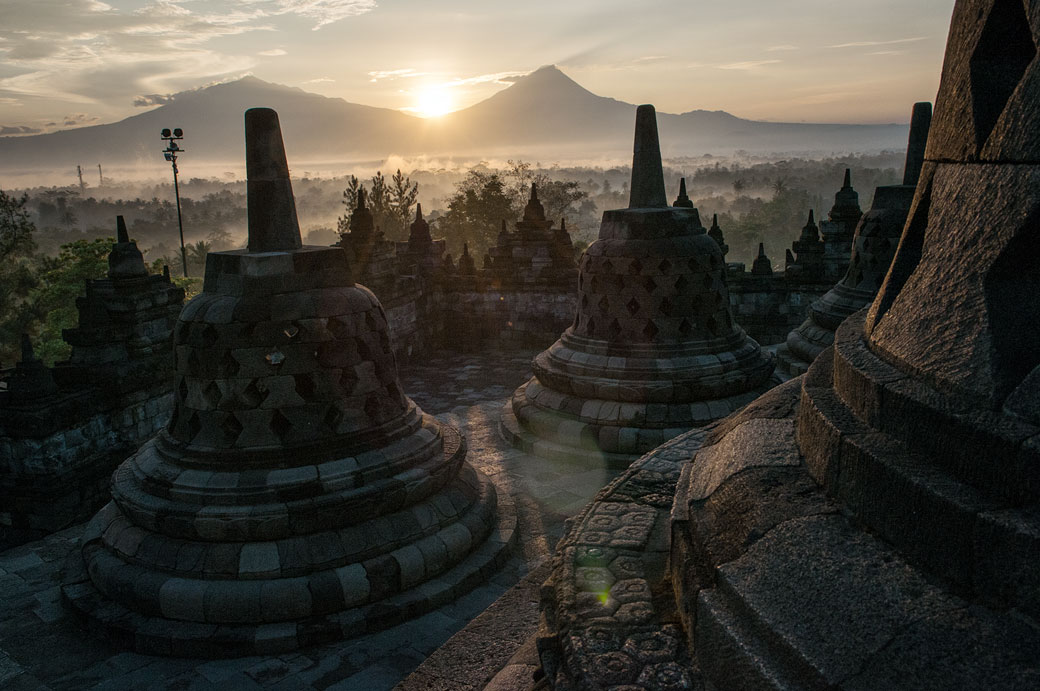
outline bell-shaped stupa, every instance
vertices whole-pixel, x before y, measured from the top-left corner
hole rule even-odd
[[[354,282],[341,247],[302,247],[277,114],[259,107],[246,112],[249,230],[248,249],[209,254],[203,291],[183,309],[175,331],[175,408],[169,427],[122,464],[113,476],[112,500],[88,526],[66,576],[63,594],[73,609],[118,642],[147,653],[207,657],[273,653],[328,640],[358,635],[402,621],[449,600],[483,580],[504,556],[516,522],[510,507],[497,506],[495,486],[465,462],[466,446],[459,433],[424,414],[401,390],[383,307],[370,291]]]
[[[669,206],[666,198],[655,112],[649,104],[637,110],[630,207],[604,213],[599,236],[581,258],[576,317],[558,341],[533,361],[534,378],[517,390],[503,417],[503,432],[522,449],[550,457],[584,459],[624,467],[642,454],[690,428],[717,420],[742,407],[766,388],[773,368],[772,359],[732,321],[722,251],[702,226],[696,209],[684,204]]]
[[[834,339],[802,376],[776,388],[710,433],[683,472],[671,511],[669,582],[702,687],[720,689],[1032,689],[1040,685],[1040,511],[1040,234],[1035,220],[1040,216],[1040,64],[1036,39],[1040,34],[1040,2],[1017,0],[960,0],[955,4],[945,64],[919,180],[894,258],[874,301],[839,324]]]
[[[808,317],[802,325],[788,334],[785,345],[778,349],[778,367],[792,377],[804,373],[812,361],[834,341],[834,333],[841,322],[873,301],[890,266],[912,202],[922,165],[932,112],[931,103],[923,102],[914,105],[903,184],[876,187],[871,209],[862,218],[857,227],[848,271],[838,284],[810,306]]]

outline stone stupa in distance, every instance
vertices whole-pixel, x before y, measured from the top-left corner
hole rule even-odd
[[[70,561],[62,592],[70,607],[115,641],[143,653],[195,657],[217,657],[275,653],[384,628],[443,604],[485,580],[506,555],[515,527],[515,512],[487,478],[465,462],[466,444],[457,431],[424,414],[401,390],[383,308],[372,292],[354,283],[343,248],[302,246],[277,113],[258,107],[246,112],[249,225],[248,249],[208,254],[203,292],[184,307],[175,330],[175,408],[169,426],[119,467],[112,480],[112,501],[92,519]]]
[[[604,212],[599,237],[583,254],[579,268],[578,304],[574,322],[554,345],[533,359],[534,378],[518,389],[503,415],[503,433],[522,450],[555,459],[580,460],[620,468],[678,434],[729,415],[767,389],[774,362],[733,320],[726,283],[724,258],[716,241],[709,236],[692,204],[667,205],[654,106],[644,105],[637,109],[630,208]]]
[[[922,167],[932,112],[931,103],[923,102],[914,105],[902,185],[877,186],[871,209],[861,219],[855,231],[849,267],[844,277],[826,294],[811,304],[807,319],[787,336],[786,343],[777,350],[779,368],[791,376],[802,374],[819,354],[833,343],[835,330],[847,317],[871,303],[879,290],[894,256],[913,198]]]

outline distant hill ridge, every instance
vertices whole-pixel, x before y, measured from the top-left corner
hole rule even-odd
[[[422,119],[394,110],[356,104],[249,77],[179,94],[173,102],[117,122],[33,136],[0,137],[0,171],[40,170],[98,162],[108,165],[132,165],[138,162],[154,165],[159,147],[158,132],[165,127],[182,127],[189,134],[184,146],[194,162],[239,162],[243,159],[243,111],[252,106],[270,106],[279,112],[288,152],[297,165],[312,161],[355,161],[397,155],[513,156],[538,155],[548,160],[602,157],[626,152],[630,147],[635,105],[591,93],[557,68],[549,65],[530,73],[484,101],[436,119]],[[722,111],[695,110],[680,114],[658,113],[664,156],[696,155],[744,149],[750,151],[840,153],[905,148],[908,125],[841,125],[774,123],[745,120]]]

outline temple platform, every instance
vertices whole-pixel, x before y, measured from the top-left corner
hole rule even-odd
[[[459,661],[449,666],[427,664],[411,684],[421,679],[429,688],[480,689],[508,663],[538,628],[538,589],[567,518],[576,515],[613,476],[609,471],[557,463],[522,453],[503,442],[497,427],[504,401],[516,386],[530,376],[531,350],[463,355],[440,353],[400,372],[402,383],[421,407],[442,422],[458,427],[468,440],[470,464],[493,480],[501,497],[507,494],[517,508],[520,536],[512,557],[491,578],[456,600],[408,623],[338,643],[308,648],[293,653],[222,660],[179,659],[126,652],[87,632],[62,604],[60,589],[62,568],[85,526],[79,525],[0,554],[0,687],[7,689],[293,689],[391,689],[457,633],[463,638],[478,635],[463,629],[490,606],[510,615],[487,617],[495,626],[480,628],[479,660]]]

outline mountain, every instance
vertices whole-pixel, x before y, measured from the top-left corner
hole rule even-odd
[[[34,136],[0,137],[0,173],[17,173],[103,163],[106,167],[142,165],[154,170],[162,144],[158,135],[165,126],[185,129],[185,161],[219,163],[240,167],[244,159],[243,112],[251,106],[270,106],[279,112],[288,153],[297,166],[307,163],[349,163],[364,160],[381,160],[390,155],[537,156],[545,160],[602,159],[630,154],[635,105],[591,93],[552,65],[528,74],[486,100],[440,118],[424,120],[393,110],[355,104],[250,77],[177,95],[171,103],[118,122]],[[832,153],[904,148],[908,125],[839,125],[772,123],[745,120],[722,111],[695,111],[679,114],[658,113],[664,156],[695,155],[735,151]]]
[[[306,92],[301,89],[268,83],[252,76],[239,80],[179,94],[172,102],[150,111],[113,123],[26,137],[0,137],[0,170],[66,168],[81,162],[91,165],[98,161],[107,166],[131,166],[139,163],[154,168],[164,144],[158,136],[162,128],[181,127],[187,135],[182,145],[187,153],[183,161],[216,162],[236,162],[240,168],[244,159],[243,112],[252,106],[268,106],[278,111],[287,148],[293,161],[345,159],[377,155],[396,150],[402,141],[409,145],[407,134],[413,132],[418,119],[395,110],[359,105]]]

